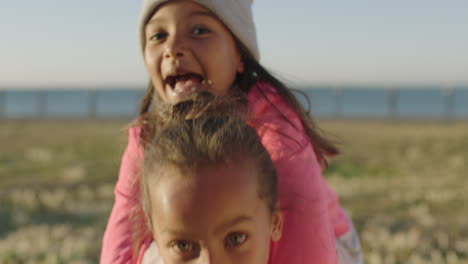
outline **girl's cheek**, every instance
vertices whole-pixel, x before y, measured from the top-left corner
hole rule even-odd
[[[145,61],[147,65],[153,64],[157,61],[158,53],[157,49],[154,49],[156,48],[150,46],[146,46],[145,51]]]
[[[211,54],[213,50],[218,50],[223,47],[216,42],[218,41],[208,40],[199,40],[201,41],[193,42],[192,44],[192,48],[195,48],[200,51],[206,53]]]
[[[160,71],[159,58],[157,52],[153,50],[147,50],[145,53],[145,65],[148,71],[152,77],[155,77],[154,74],[158,75],[157,77],[161,77],[159,76]]]
[[[148,51],[148,49],[145,53],[145,65],[146,63],[147,67],[152,67],[150,66],[154,64],[154,56],[151,51]]]

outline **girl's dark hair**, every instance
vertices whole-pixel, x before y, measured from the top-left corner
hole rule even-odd
[[[303,127],[312,144],[317,157],[322,166],[327,166],[327,162],[326,157],[339,154],[338,148],[330,141],[321,134],[315,123],[307,111],[303,108],[290,89],[270,73],[261,65],[256,61],[245,46],[239,41],[233,35],[236,41],[241,54],[244,65],[244,72],[237,75],[233,88],[236,89],[246,95],[254,85],[259,82],[264,82],[270,84],[281,96],[285,101],[299,117]],[[151,82],[150,82],[141,103],[140,110],[139,110],[141,121],[146,120],[151,105],[160,102],[154,102],[158,96]],[[279,111],[278,112],[283,118],[294,126],[294,124]],[[268,97],[261,88],[260,90],[267,101]],[[142,133],[142,138],[146,134]],[[271,103],[274,108],[275,106],[273,103]],[[143,132],[145,129],[143,125]]]

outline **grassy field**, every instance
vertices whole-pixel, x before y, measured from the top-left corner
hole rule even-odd
[[[322,121],[320,126],[330,134],[341,147],[343,154],[332,161],[326,173],[329,184],[339,193],[342,203],[352,216],[362,239],[366,262],[374,264],[411,263],[468,263],[468,123]],[[0,263],[97,263],[101,245],[101,238],[113,200],[113,186],[116,182],[121,153],[126,143],[125,122],[111,121],[79,121],[75,122],[53,121],[2,121],[0,123]]]

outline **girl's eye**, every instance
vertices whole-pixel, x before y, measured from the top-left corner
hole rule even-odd
[[[241,245],[247,240],[247,236],[245,233],[235,232],[236,233],[231,233],[226,237],[225,242],[226,246],[229,247],[236,247]]]
[[[208,28],[198,25],[194,27],[193,28],[191,33],[196,36],[206,34],[211,32]]]
[[[157,33],[151,36],[150,39],[151,40],[155,41],[160,40],[165,37],[166,37],[167,34],[162,32],[158,32],[160,33]]]
[[[193,251],[194,247],[193,243],[186,241],[179,241],[175,243],[175,245],[179,251],[184,252],[186,252]]]
[[[195,243],[187,241],[179,240],[181,241],[176,241],[172,246],[175,251],[185,259],[188,259],[196,257],[198,255],[198,251],[199,251],[198,247]]]

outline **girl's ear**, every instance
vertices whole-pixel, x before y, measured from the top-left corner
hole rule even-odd
[[[272,221],[271,240],[274,241],[278,241],[281,237],[282,233],[283,217],[281,211],[278,209],[277,211],[276,209],[272,216]]]

